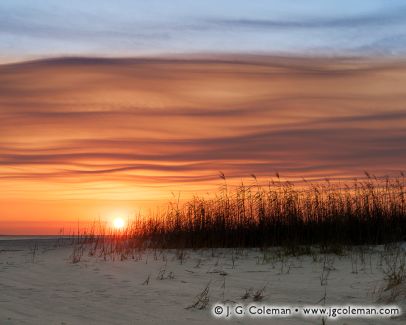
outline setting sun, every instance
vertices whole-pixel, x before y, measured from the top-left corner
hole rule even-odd
[[[113,227],[118,230],[120,230],[124,228],[125,227],[125,223],[124,219],[120,218],[115,218],[113,221]]]

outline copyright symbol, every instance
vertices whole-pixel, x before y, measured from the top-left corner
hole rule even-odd
[[[214,309],[214,313],[217,315],[221,315],[223,313],[224,309],[222,306],[218,305],[219,306],[215,306]]]

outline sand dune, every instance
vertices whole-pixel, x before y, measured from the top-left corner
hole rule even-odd
[[[362,252],[355,248],[349,255],[340,257],[320,254],[296,257],[277,257],[276,251],[265,253],[252,249],[240,251],[223,249],[212,250],[185,251],[183,260],[175,251],[142,251],[132,259],[124,261],[104,261],[99,258],[86,256],[78,263],[72,264],[70,257],[73,247],[54,247],[55,241],[37,241],[38,249],[34,258],[32,252],[34,241],[30,240],[4,241],[0,242],[0,324],[218,324],[224,322],[212,316],[210,307],[217,302],[253,304],[252,294],[265,287],[260,304],[301,306],[320,304],[326,290],[326,305],[357,305],[396,304],[406,309],[404,292],[399,294],[394,301],[389,303],[391,291],[381,291],[385,286],[384,275],[379,261],[382,248],[378,247]],[[327,323],[345,324],[404,324],[404,317],[396,319],[341,319]],[[320,319],[298,317],[273,319],[271,324],[321,324]],[[209,283],[208,304],[206,309],[186,308],[196,302],[196,297]],[[270,319],[234,318],[232,323],[269,323]],[[320,278],[326,263],[331,270],[326,278],[326,283],[322,286]],[[241,297],[251,288],[251,294],[246,300]]]

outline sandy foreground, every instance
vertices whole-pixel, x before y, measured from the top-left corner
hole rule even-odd
[[[307,305],[361,305],[398,306],[406,312],[406,292],[404,283],[397,288],[385,291],[385,263],[382,258],[382,247],[355,249],[343,256],[316,253],[295,257],[288,257],[277,249],[264,252],[257,249],[239,250],[226,249],[190,251],[156,250],[140,251],[122,262],[118,256],[115,260],[84,255],[79,263],[71,263],[72,246],[55,246],[55,240],[21,240],[0,240],[0,324],[231,324],[226,319],[213,317],[212,310],[216,303],[247,306],[254,303],[259,306],[272,305],[299,307]],[[232,316],[232,323],[243,324],[259,323],[276,324],[322,324],[321,318],[306,318],[300,315],[283,318],[255,318],[245,315],[241,317]],[[405,324],[406,318],[404,314],[396,318],[353,318],[327,319],[325,324]],[[260,293],[255,302],[255,293]],[[195,308],[188,308],[196,303]]]

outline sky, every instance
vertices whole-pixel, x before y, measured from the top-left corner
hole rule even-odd
[[[335,0],[331,1],[317,0],[291,0],[287,1],[265,0],[248,1],[242,0],[207,0],[203,1],[185,0],[118,0],[114,1],[98,0],[79,0],[61,1],[39,0],[1,0],[0,5],[0,60],[4,62],[42,57],[65,55],[129,56],[187,53],[239,52],[306,54],[398,55],[404,55],[406,48],[406,5],[404,1],[382,0]]]
[[[351,179],[362,176],[365,170],[378,175],[399,175],[406,165],[406,111],[405,107],[406,61],[405,56],[406,6],[400,1],[212,1],[13,1],[0,1],[0,234],[56,234],[60,228],[70,229],[100,218],[107,221],[165,208],[168,200],[214,193],[222,183],[218,171],[224,172],[230,183],[252,182],[251,173],[265,183],[278,172],[285,179]]]

